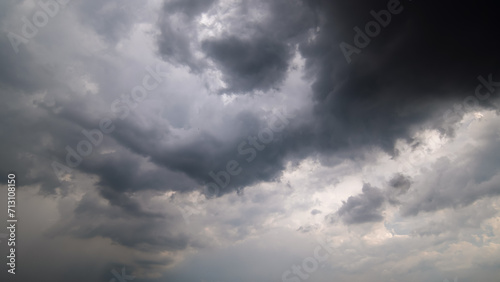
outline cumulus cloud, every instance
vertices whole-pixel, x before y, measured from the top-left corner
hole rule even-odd
[[[348,199],[337,212],[340,218],[347,224],[355,224],[371,222],[378,222],[383,220],[384,218],[381,212],[385,199],[381,190],[370,186],[369,184],[365,184],[362,189],[362,194],[357,196],[350,196]]]
[[[498,197],[500,193],[498,91],[500,84],[498,42],[491,38],[499,25],[494,2],[469,3],[418,1],[234,0],[152,0],[148,1],[68,2],[3,1],[0,5],[0,23],[4,35],[0,38],[0,81],[2,145],[0,171],[3,175],[15,172],[19,180],[19,244],[34,248],[20,248],[20,281],[38,280],[63,281],[108,281],[113,278],[112,270],[125,266],[140,281],[178,280],[182,281],[279,280],[287,270],[300,280],[292,271],[314,256],[317,236],[327,240],[329,260],[310,273],[310,281],[399,281],[404,280],[437,281],[457,275],[461,280],[494,281],[498,263]],[[43,2],[59,9],[42,24]],[[382,18],[379,35],[365,29]],[[343,42],[360,49],[346,57]],[[35,254],[47,254],[61,270]],[[113,130],[102,132],[102,121]],[[0,210],[6,210],[6,201],[0,201]],[[365,37],[366,47],[356,44]]]

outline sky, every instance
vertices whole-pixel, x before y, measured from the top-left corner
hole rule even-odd
[[[284,282],[411,281],[500,281],[500,53],[498,3],[491,1],[351,0],[107,0],[5,0],[0,2],[0,134],[0,172],[2,176],[0,250],[3,261],[1,281],[229,282],[280,281]],[[16,192],[15,267],[9,266],[8,237],[8,175],[15,174]]]

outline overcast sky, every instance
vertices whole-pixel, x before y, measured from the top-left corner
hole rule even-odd
[[[493,1],[459,2],[455,1],[393,0],[135,0],[5,0],[0,2],[0,72],[1,122],[0,172],[6,184],[8,173],[16,172],[18,187],[16,276],[8,273],[4,262],[0,276],[2,281],[229,282],[281,281],[285,282],[410,281],[500,281],[500,53],[498,5]],[[0,219],[7,220],[7,192],[5,188],[0,196]],[[1,257],[7,256],[6,228],[0,234]]]

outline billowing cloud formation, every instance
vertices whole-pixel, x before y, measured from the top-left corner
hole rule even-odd
[[[291,51],[284,45],[279,42],[273,42],[267,39],[254,39],[246,41],[233,37],[216,40],[207,40],[202,43],[202,48],[207,55],[214,60],[224,74],[223,80],[230,86],[228,92],[247,92],[257,89],[264,90],[268,90],[275,84],[283,81],[284,77],[288,68],[288,62],[292,57]]]
[[[19,281],[39,280],[62,281],[110,281],[123,265],[140,281],[249,281],[304,277],[297,269],[305,270],[311,282],[333,277],[338,281],[439,281],[460,275],[460,280],[495,281],[498,258],[499,152],[499,42],[491,39],[500,23],[492,1],[470,3],[418,1],[228,0],[83,1],[32,1],[3,1],[0,5],[0,94],[4,106],[1,112],[2,143],[0,173],[15,172],[19,181],[19,242],[34,249],[19,247]],[[331,259],[319,262],[317,250],[307,242],[315,236],[331,243],[322,249]],[[34,253],[54,257],[49,262]],[[461,252],[466,259],[452,257]]]
[[[251,93],[255,91],[267,91],[278,88],[283,83],[290,65],[297,42],[304,38],[307,30],[312,28],[314,21],[313,11],[305,7],[306,4],[300,1],[274,1],[270,3],[263,1],[252,2],[244,1],[240,4],[223,1],[193,1],[187,2],[167,1],[164,6],[165,15],[176,15],[172,17],[165,16],[160,23],[161,34],[159,38],[160,52],[167,60],[185,65],[195,72],[204,72],[208,67],[206,60],[213,62],[218,72],[222,73],[221,79],[226,86],[218,90],[223,93]],[[199,23],[195,19],[202,11],[206,13]],[[224,31],[207,31],[207,27],[213,27]],[[190,28],[190,32],[183,32],[183,28]],[[221,9],[234,13],[221,13]]]

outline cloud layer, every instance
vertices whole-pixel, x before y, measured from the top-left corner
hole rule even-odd
[[[500,45],[494,38],[499,22],[493,1],[472,3],[417,1],[230,0],[84,1],[3,1],[0,5],[0,23],[4,35],[0,37],[0,93],[4,106],[0,114],[2,138],[0,173],[15,172],[19,181],[19,273],[13,281],[43,280],[60,281],[109,281],[123,266],[138,281],[235,281],[306,280],[296,269],[301,268],[311,281],[399,281],[404,280],[427,281],[460,280],[495,281],[500,259],[498,250],[500,177],[500,144],[498,108]],[[302,263],[313,260],[319,238],[329,258],[313,271]]]

